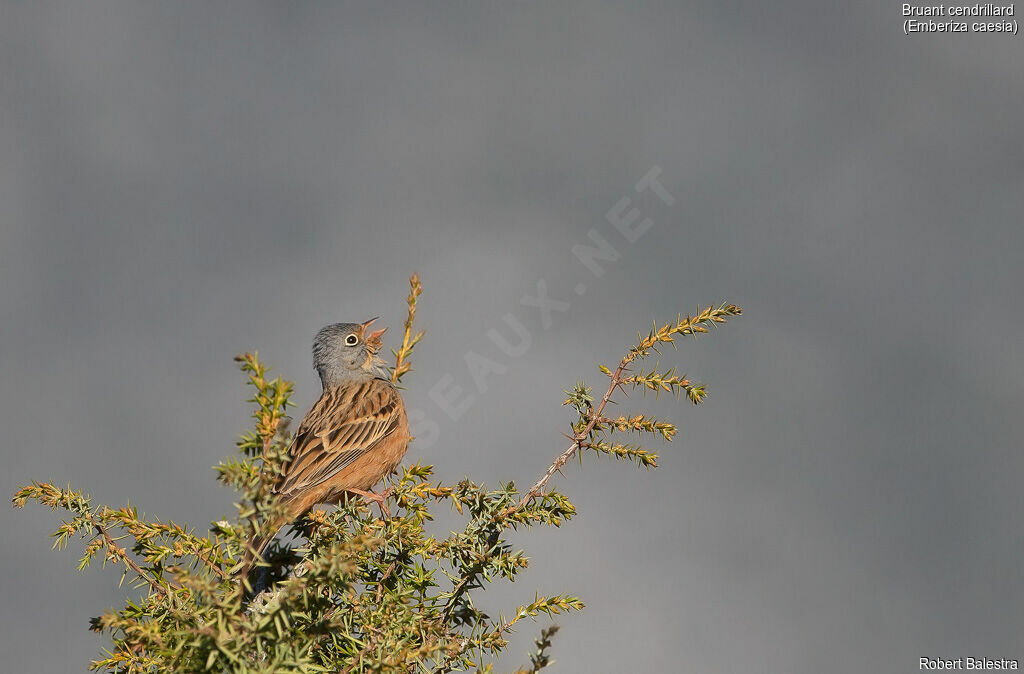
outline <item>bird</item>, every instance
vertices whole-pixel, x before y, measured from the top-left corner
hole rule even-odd
[[[322,328],[315,337],[312,350],[314,367],[321,381],[323,392],[302,420],[291,444],[281,473],[271,491],[285,507],[286,515],[262,535],[255,535],[248,541],[237,576],[244,581],[257,557],[261,556],[280,528],[297,519],[319,504],[339,504],[356,495],[375,501],[383,508],[384,495],[368,491],[397,467],[408,447],[410,437],[405,406],[385,361],[378,356],[386,328],[367,332],[377,317],[361,323],[335,323]]]

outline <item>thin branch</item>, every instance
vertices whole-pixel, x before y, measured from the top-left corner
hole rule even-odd
[[[143,580],[147,582],[152,588],[155,591],[166,596],[168,591],[154,579],[147,575],[145,571],[132,559],[124,548],[117,544],[115,540],[111,537],[105,528],[92,514],[85,515],[89,520],[91,524],[104,539],[108,549],[115,556],[119,558],[139,576]],[[168,580],[168,585],[173,589],[180,589]]]
[[[449,654],[438,669],[434,670],[434,674],[447,674],[452,671],[452,668],[456,661],[465,651],[470,641],[470,637],[464,637],[459,644],[454,653]]]
[[[454,653],[449,654],[442,663],[439,669],[435,670],[434,674],[446,674],[451,671],[456,659],[464,653],[469,645],[471,637],[463,637],[460,642]],[[528,616],[528,612],[524,611],[522,606],[515,617],[503,624],[499,624],[491,635],[495,637],[500,637],[522,619]]]
[[[377,643],[378,639],[377,637],[373,637],[369,642],[366,647],[356,654],[353,661],[350,665],[340,672],[340,674],[351,674],[361,662],[363,657],[373,650]]]
[[[375,600],[378,605],[381,601],[383,595],[384,585],[385,581],[389,578],[394,571],[398,560],[396,559],[391,562],[378,582],[378,586],[375,595]]]
[[[547,470],[527,492],[513,505],[505,509],[494,518],[499,521],[519,511],[543,493],[549,480],[564,467],[569,460],[588,443],[595,426],[607,421],[603,416],[603,412],[617,388],[625,394],[626,373],[631,362],[638,358],[643,358],[660,343],[674,343],[673,335],[694,335],[707,331],[706,325],[725,322],[726,317],[741,315],[742,310],[737,306],[724,303],[718,307],[710,306],[693,317],[679,318],[674,322],[658,328],[656,324],[646,338],[640,335],[638,344],[628,351],[613,372],[602,366],[602,371],[610,377],[608,388],[595,408],[581,412],[587,420],[586,425],[571,436],[571,443],[552,463]],[[478,566],[465,575],[455,587],[444,609],[444,619],[449,618],[458,600],[468,589],[482,567]]]
[[[469,586],[478,576],[485,566],[488,560],[490,555],[498,544],[499,531],[494,531],[488,540],[489,546],[486,553],[479,558],[474,564],[470,571],[464,574],[459,583],[453,588],[451,596],[446,603],[442,615],[442,619],[447,622],[454,610],[456,604],[460,597],[468,590]]]
[[[501,513],[501,517],[506,517],[523,508],[541,493],[549,480],[567,463],[586,441],[595,426],[602,416],[603,410],[610,400],[614,390],[622,384],[622,376],[632,359],[629,354],[620,361],[619,365],[611,375],[609,386],[597,407],[588,414],[589,421],[582,431],[576,433],[570,446],[558,456],[541,477],[523,496],[518,502]]]
[[[623,374],[634,359],[643,358],[653,350],[657,351],[658,343],[674,343],[674,335],[693,335],[707,332],[707,327],[726,322],[727,318],[742,315],[742,309],[735,305],[723,303],[717,307],[709,306],[703,310],[698,309],[696,316],[679,317],[674,323],[667,324],[658,329],[656,323],[647,337],[639,336],[639,342],[623,357],[615,371],[611,372],[602,366],[602,370],[611,377],[609,385],[597,408],[587,413],[588,422],[584,428],[573,436],[571,445],[558,456],[543,475],[517,503],[503,511],[499,517],[503,518],[521,509],[540,494],[551,477],[560,470],[587,441],[596,424],[600,422],[605,407],[617,387],[625,393]]]
[[[204,563],[222,579],[228,580],[233,577],[225,571],[217,564],[210,559],[204,552],[200,550],[199,546],[195,546],[195,556]],[[209,553],[213,553],[212,549]]]
[[[408,310],[404,328],[402,344],[398,350],[393,350],[396,360],[392,375],[392,380],[396,385],[403,375],[411,369],[411,364],[408,359],[414,347],[424,335],[423,330],[413,335],[412,330],[418,298],[422,291],[422,285],[417,274],[414,273],[410,278],[410,293],[407,299]]]

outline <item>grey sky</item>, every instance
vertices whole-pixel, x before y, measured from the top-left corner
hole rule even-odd
[[[687,3],[387,3],[3,3],[0,39],[0,402],[4,495],[31,478],[72,484],[97,498],[202,527],[233,507],[209,467],[229,452],[248,415],[233,354],[253,348],[298,385],[299,415],[318,392],[308,353],[313,333],[326,322],[381,319],[398,328],[410,272],[420,271],[425,287],[419,318],[428,332],[408,381],[407,403],[439,426],[437,442],[412,446],[408,458],[434,463],[440,478],[531,481],[560,449],[567,422],[561,391],[581,378],[598,383],[597,363],[614,361],[649,322],[725,299],[745,307],[743,319],[660,360],[711,384],[706,406],[642,401],[682,426],[657,470],[647,474],[607,461],[588,461],[559,483],[576,501],[582,515],[563,529],[519,537],[534,561],[528,574],[487,601],[512,607],[539,589],[579,593],[588,609],[560,620],[553,672],[912,672],[923,655],[1024,658],[1022,354],[1024,79],[1020,38],[1000,35],[902,35],[899,3],[709,2]],[[9,672],[81,671],[105,642],[87,631],[87,618],[122,600],[115,571],[75,574],[76,552],[50,552],[53,512],[3,509],[1,650]],[[531,331],[532,345],[521,358],[504,357],[486,336],[509,311]],[[621,253],[598,279],[570,252],[593,228]],[[605,216],[624,197],[654,223],[635,243],[628,243]],[[427,393],[446,374],[476,401],[453,422]],[[509,368],[478,393],[463,358],[472,350]],[[540,311],[519,301],[543,280],[551,297],[570,304],[543,328]],[[674,204],[633,187],[655,165]],[[521,631],[504,669],[524,661],[531,628]]]

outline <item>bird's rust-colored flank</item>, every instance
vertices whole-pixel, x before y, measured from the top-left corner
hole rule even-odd
[[[314,364],[322,380],[323,393],[301,422],[289,451],[289,458],[273,490],[287,510],[286,516],[272,526],[268,535],[250,540],[238,572],[240,578],[246,578],[257,555],[261,554],[279,528],[303,515],[318,504],[337,504],[354,494],[364,494],[396,468],[406,451],[410,438],[404,403],[383,361],[378,356],[383,330],[365,333],[372,320],[364,323],[331,325],[320,331],[314,344]]]

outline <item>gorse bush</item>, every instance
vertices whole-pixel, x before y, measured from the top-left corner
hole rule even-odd
[[[561,525],[577,513],[570,500],[547,483],[571,458],[593,451],[649,468],[657,466],[657,455],[631,439],[651,434],[670,441],[677,431],[673,424],[644,415],[605,416],[607,403],[634,390],[675,394],[698,404],[705,398],[705,388],[672,371],[644,371],[637,363],[680,337],[694,336],[742,312],[738,306],[723,304],[654,328],[637,342],[614,368],[600,367],[608,382],[600,398],[582,381],[569,390],[565,404],[576,410],[568,445],[530,489],[521,492],[510,482],[491,489],[467,479],[449,485],[435,479],[431,465],[407,465],[392,477],[385,510],[353,498],[342,506],[314,510],[294,525],[299,545],[276,541],[264,553],[265,564],[252,574],[256,587],[244,587],[236,572],[248,539],[265,530],[281,511],[270,490],[288,457],[290,442],[286,414],[293,390],[291,382],[268,376],[268,368],[252,353],[236,358],[252,392],[254,426],[237,440],[238,454],[216,466],[219,481],[239,492],[236,518],[215,522],[204,535],[189,526],[140,517],[135,508],[98,506],[82,493],[41,482],[20,488],[12,500],[18,508],[31,500],[71,514],[54,533],[56,548],[64,548],[74,536],[86,538],[80,570],[99,560],[121,568],[122,576],[142,595],[90,621],[92,630],[109,633],[113,644],[90,668],[112,672],[410,672],[489,671],[507,646],[507,635],[529,618],[580,610],[584,603],[569,594],[538,595],[502,616],[491,616],[476,607],[472,598],[496,579],[515,580],[529,559],[506,541],[510,531],[524,527]],[[414,275],[403,339],[395,354],[394,382],[410,371],[410,354],[424,333],[413,333],[413,320],[421,286]],[[450,508],[466,521],[462,529],[439,538],[424,528],[439,507]],[[542,630],[523,672],[535,672],[549,664],[548,650],[557,626]]]

